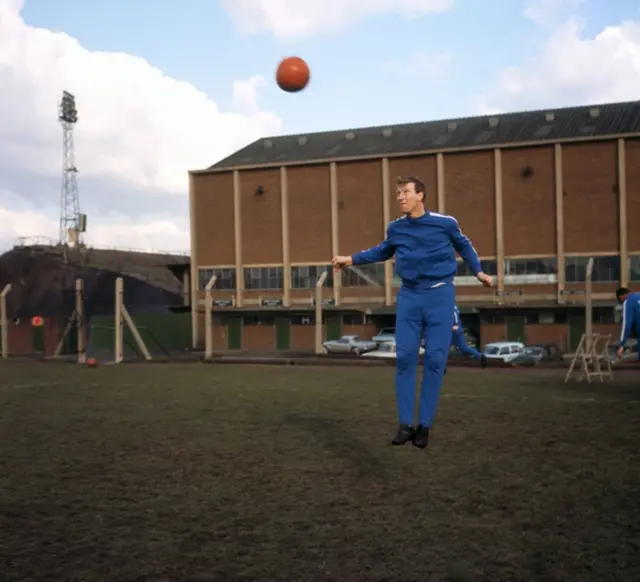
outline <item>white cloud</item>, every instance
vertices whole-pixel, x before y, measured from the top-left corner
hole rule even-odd
[[[101,222],[91,227],[87,242],[96,247],[114,247],[142,251],[160,251],[181,252],[189,249],[189,232],[187,219],[168,219],[161,216],[145,215],[133,218],[120,213],[118,214],[105,216]],[[47,244],[57,242],[59,223],[58,218],[54,218],[57,207],[53,207],[41,209],[14,193],[0,190],[0,249],[7,249],[16,244]]]
[[[452,63],[453,59],[453,54],[448,51],[432,54],[427,54],[421,51],[412,54],[409,59],[403,60],[387,60],[382,63],[383,70],[390,73],[404,76],[409,75],[423,75],[432,78],[441,76],[445,74]]]
[[[321,33],[335,32],[370,15],[397,14],[415,17],[451,9],[453,5],[453,0],[270,0],[222,0],[222,4],[242,31],[248,34],[270,33],[281,39],[294,39],[312,36]]]
[[[586,37],[579,22],[571,20],[555,29],[538,55],[521,66],[514,66],[503,70],[494,91],[478,100],[477,107],[482,114],[525,109],[566,106],[640,99],[640,22],[627,21],[617,26],[608,26],[593,38]]]
[[[233,84],[235,111],[225,113],[205,94],[189,83],[170,78],[141,58],[126,54],[89,51],[68,35],[26,25],[20,15],[24,0],[0,0],[0,179],[0,187],[8,187],[2,176],[5,170],[23,175],[20,188],[12,187],[19,198],[35,199],[36,195],[28,177],[58,179],[62,165],[62,140],[56,107],[63,89],[75,93],[80,118],[75,133],[82,209],[87,211],[82,192],[83,180],[107,180],[129,191],[176,194],[184,197],[188,187],[187,170],[206,166],[257,138],[281,131],[281,121],[275,114],[261,110],[257,102],[258,90],[264,82],[258,77]],[[125,218],[120,227],[114,224],[108,232],[99,216],[91,216],[89,239],[117,243],[127,237],[126,228],[131,228],[133,240],[144,246],[156,243],[158,229],[163,230],[170,242],[187,241],[183,233],[178,234],[169,222],[159,222],[149,227],[127,223],[126,216],[134,213],[135,201],[115,191],[112,199],[126,200],[128,205],[115,208]],[[22,214],[19,205],[3,206],[0,216],[0,234],[41,234],[38,229],[47,230],[47,220],[57,228],[57,198],[50,211]]]
[[[565,20],[569,16],[586,3],[586,0],[526,0],[524,12],[525,17],[534,22],[540,26],[549,26]]]
[[[26,207],[23,199],[14,193],[4,190],[0,190],[0,251],[11,247],[18,238],[29,237],[38,234],[48,238],[54,238],[57,234],[57,226],[47,214],[32,207]]]

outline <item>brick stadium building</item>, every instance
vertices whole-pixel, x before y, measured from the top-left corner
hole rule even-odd
[[[194,342],[202,344],[204,285],[216,272],[214,331],[215,349],[304,350],[313,349],[313,297],[316,278],[326,269],[333,254],[349,254],[381,242],[388,222],[397,216],[394,184],[397,175],[418,175],[426,182],[428,207],[456,217],[480,254],[486,272],[496,276],[496,290],[486,290],[460,265],[456,280],[458,300],[467,328],[484,343],[502,338],[555,343],[565,350],[573,347],[584,329],[584,285],[587,257],[594,256],[594,326],[616,331],[613,290],[620,285],[640,285],[640,102],[631,102],[278,137],[260,139],[207,169],[190,172],[190,195],[192,263],[191,275]],[[330,338],[350,331],[370,336],[379,326],[393,324],[396,285],[390,265],[372,265],[346,271],[340,278],[329,277],[323,293],[327,301],[325,332]]]

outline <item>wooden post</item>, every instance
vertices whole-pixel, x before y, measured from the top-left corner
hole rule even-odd
[[[123,321],[129,329],[138,347],[147,361],[153,359],[137,328],[124,304],[123,297],[123,279],[120,277],[116,279],[116,294],[115,317],[115,363],[119,363],[123,361],[124,357],[123,348]]]
[[[143,354],[144,358],[148,361],[152,359],[150,353],[128,311],[124,305],[121,306],[122,314],[123,318],[125,322],[132,334],[136,343]]]
[[[115,312],[114,316],[115,342],[115,347],[114,362],[119,363],[123,361],[123,330],[122,326],[123,286],[123,279],[117,277],[115,287]]]
[[[316,283],[315,300],[315,353],[320,355],[323,351],[322,349],[323,337],[323,304],[322,306],[323,298],[323,294],[322,289],[328,275],[326,270],[318,279]]]
[[[213,333],[212,324],[213,302],[212,291],[215,285],[217,279],[217,275],[213,275],[205,287],[205,358],[209,359],[212,357],[213,349]]]
[[[76,281],[75,294],[75,310],[77,338],[77,362],[82,364],[86,362],[86,333],[84,309],[84,283],[82,279],[78,278]]]
[[[586,270],[585,291],[585,322],[586,344],[585,348],[588,353],[592,350],[593,331],[593,320],[592,297],[592,275],[594,262],[594,258],[589,258]]]
[[[1,333],[0,338],[2,354],[2,359],[8,359],[9,352],[8,341],[8,322],[6,304],[6,296],[11,290],[11,285],[8,283],[0,293],[0,331]]]

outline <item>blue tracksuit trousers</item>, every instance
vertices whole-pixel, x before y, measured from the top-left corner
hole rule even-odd
[[[452,337],[451,344],[454,346],[464,354],[468,355],[475,359],[481,359],[482,355],[479,351],[473,348],[466,343],[466,341],[463,329],[462,330],[461,325],[458,330],[453,332]]]
[[[409,289],[403,286],[399,291],[397,299],[396,322],[396,391],[398,415],[400,424],[414,424],[414,415],[418,357],[421,340],[424,336],[426,347],[418,415],[418,424],[428,427],[432,425],[436,410],[451,342],[452,315],[455,304],[455,288],[451,282],[427,289]]]

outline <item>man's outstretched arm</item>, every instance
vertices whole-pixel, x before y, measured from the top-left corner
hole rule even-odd
[[[451,217],[450,237],[453,245],[456,251],[469,267],[475,276],[482,272],[482,266],[478,255],[469,238],[463,234],[456,219]]]
[[[482,266],[478,255],[469,238],[463,234],[456,219],[451,216],[451,223],[449,232],[451,240],[455,250],[463,259],[473,273],[483,285],[490,287],[492,284],[492,277],[486,274],[482,270]]]
[[[356,253],[350,256],[338,256],[333,258],[332,262],[335,268],[339,268],[343,266],[356,265],[361,265],[386,261],[392,258],[395,252],[395,244],[393,240],[393,236],[391,226],[387,228],[387,235],[384,241],[378,245]]]

